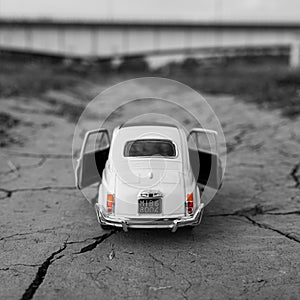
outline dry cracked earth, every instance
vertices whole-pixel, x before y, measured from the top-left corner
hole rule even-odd
[[[283,119],[277,111],[263,111],[254,105],[246,104],[229,96],[206,96],[222,123],[228,146],[227,167],[223,187],[206,209],[201,225],[193,230],[180,229],[175,233],[165,230],[131,230],[127,233],[115,230],[103,231],[98,224],[92,207],[74,187],[74,180],[71,153],[75,114],[87,103],[77,95],[77,89],[58,92],[53,90],[44,98],[52,101],[43,101],[38,98],[19,97],[1,100],[1,114],[15,120],[2,138],[0,166],[0,233],[0,295],[1,299],[120,299],[200,299],[300,299],[300,293],[300,161],[299,154],[300,140],[299,131],[300,120]],[[81,91],[88,88],[89,95],[105,89],[105,85],[79,87]],[[198,109],[195,101],[187,104],[193,109]],[[136,86],[135,89],[151,89],[146,86]],[[108,107],[110,103],[103,103],[102,112]]]

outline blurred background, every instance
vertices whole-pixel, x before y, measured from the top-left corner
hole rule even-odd
[[[0,96],[26,95],[30,94],[39,95],[51,89],[64,89],[83,81],[82,73],[86,81],[104,81],[115,76],[120,76],[124,79],[146,75],[162,76],[177,79],[202,92],[224,94],[241,95],[243,100],[256,102],[264,107],[279,108],[285,116],[294,117],[300,113],[299,98],[300,75],[298,70],[300,65],[300,3],[296,0],[215,0],[211,1],[197,0],[152,0],[90,0],[82,1],[60,0],[47,1],[31,0],[0,0]]]

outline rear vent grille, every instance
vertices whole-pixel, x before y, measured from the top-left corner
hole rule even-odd
[[[162,198],[163,196],[163,194],[159,191],[141,191],[138,196],[139,199],[155,199]]]

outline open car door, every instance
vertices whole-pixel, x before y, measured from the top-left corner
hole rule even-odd
[[[194,175],[198,183],[204,186],[208,186],[214,189],[220,189],[222,181],[222,176],[223,172],[221,162],[219,158],[218,151],[217,133],[216,131],[199,128],[193,128],[188,137],[188,141],[190,162]]]
[[[82,146],[79,159],[77,161],[77,165],[75,173],[76,185],[79,189],[82,189],[93,184],[98,182],[101,183],[102,172],[103,172],[109,154],[110,144],[109,135],[107,129],[98,129],[94,130],[88,131],[85,135]]]

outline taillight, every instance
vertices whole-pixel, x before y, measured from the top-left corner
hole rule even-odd
[[[112,213],[114,210],[114,195],[112,194],[107,194],[107,212]]]
[[[189,193],[191,194],[187,194],[186,199],[186,211],[188,214],[192,214],[193,212],[193,193]]]

